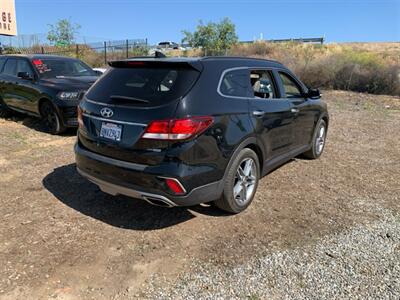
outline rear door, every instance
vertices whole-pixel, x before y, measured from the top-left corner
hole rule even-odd
[[[161,160],[164,151],[168,146],[168,141],[152,141],[140,139],[146,127],[151,121],[169,119],[174,117],[178,103],[189,91],[199,76],[200,72],[187,63],[126,61],[116,63],[100,80],[96,82],[88,92],[85,99],[81,104],[84,126],[80,131],[80,141],[84,147],[94,152],[110,157],[133,162],[151,164]]]
[[[305,93],[299,81],[292,75],[282,70],[276,71],[281,90],[282,98],[290,103],[290,109],[294,119],[294,147],[299,148],[308,145],[310,142],[312,137],[314,126],[315,113],[310,103],[305,97]]]
[[[32,112],[37,112],[37,106],[38,106],[37,102],[40,94],[36,88],[36,84],[34,80],[34,72],[28,59],[24,58],[17,58],[17,76],[19,72],[25,72],[29,74],[31,79],[25,79],[17,77],[15,82],[16,82],[14,89],[15,97],[15,101],[18,102],[18,106],[23,109]]]
[[[272,159],[289,151],[293,145],[293,117],[290,110],[290,104],[288,100],[280,98],[278,86],[277,86],[271,70],[262,69],[260,70],[255,69],[250,71],[250,78],[253,91],[253,98],[250,99],[250,112],[256,132],[263,143],[267,155],[266,159]]]

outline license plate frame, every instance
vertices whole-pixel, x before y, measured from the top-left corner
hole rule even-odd
[[[99,132],[100,137],[109,140],[119,142],[121,141],[122,133],[123,126],[121,125],[110,122],[103,122],[101,123],[100,134]]]

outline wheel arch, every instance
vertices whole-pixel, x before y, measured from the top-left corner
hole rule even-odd
[[[38,112],[39,113],[41,117],[42,115],[42,111],[41,111],[43,103],[48,102],[52,103],[53,104],[50,98],[43,96],[41,97],[40,98],[38,102],[38,108],[37,106]]]

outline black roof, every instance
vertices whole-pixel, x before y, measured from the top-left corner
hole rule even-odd
[[[285,67],[281,63],[273,60],[262,59],[258,58],[246,57],[224,56],[207,56],[203,57],[167,57],[163,58],[149,57],[135,57],[127,59],[120,61],[138,61],[159,62],[163,62],[180,63],[185,62],[189,63],[198,62],[216,62],[227,63],[240,64],[246,63],[250,65],[267,65],[273,67],[273,66],[280,67]]]

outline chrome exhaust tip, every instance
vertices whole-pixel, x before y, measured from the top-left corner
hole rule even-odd
[[[169,200],[170,199],[158,197],[155,195],[147,196],[149,195],[142,195],[142,199],[143,199],[150,204],[155,206],[166,207],[170,208],[176,206],[176,204]]]

